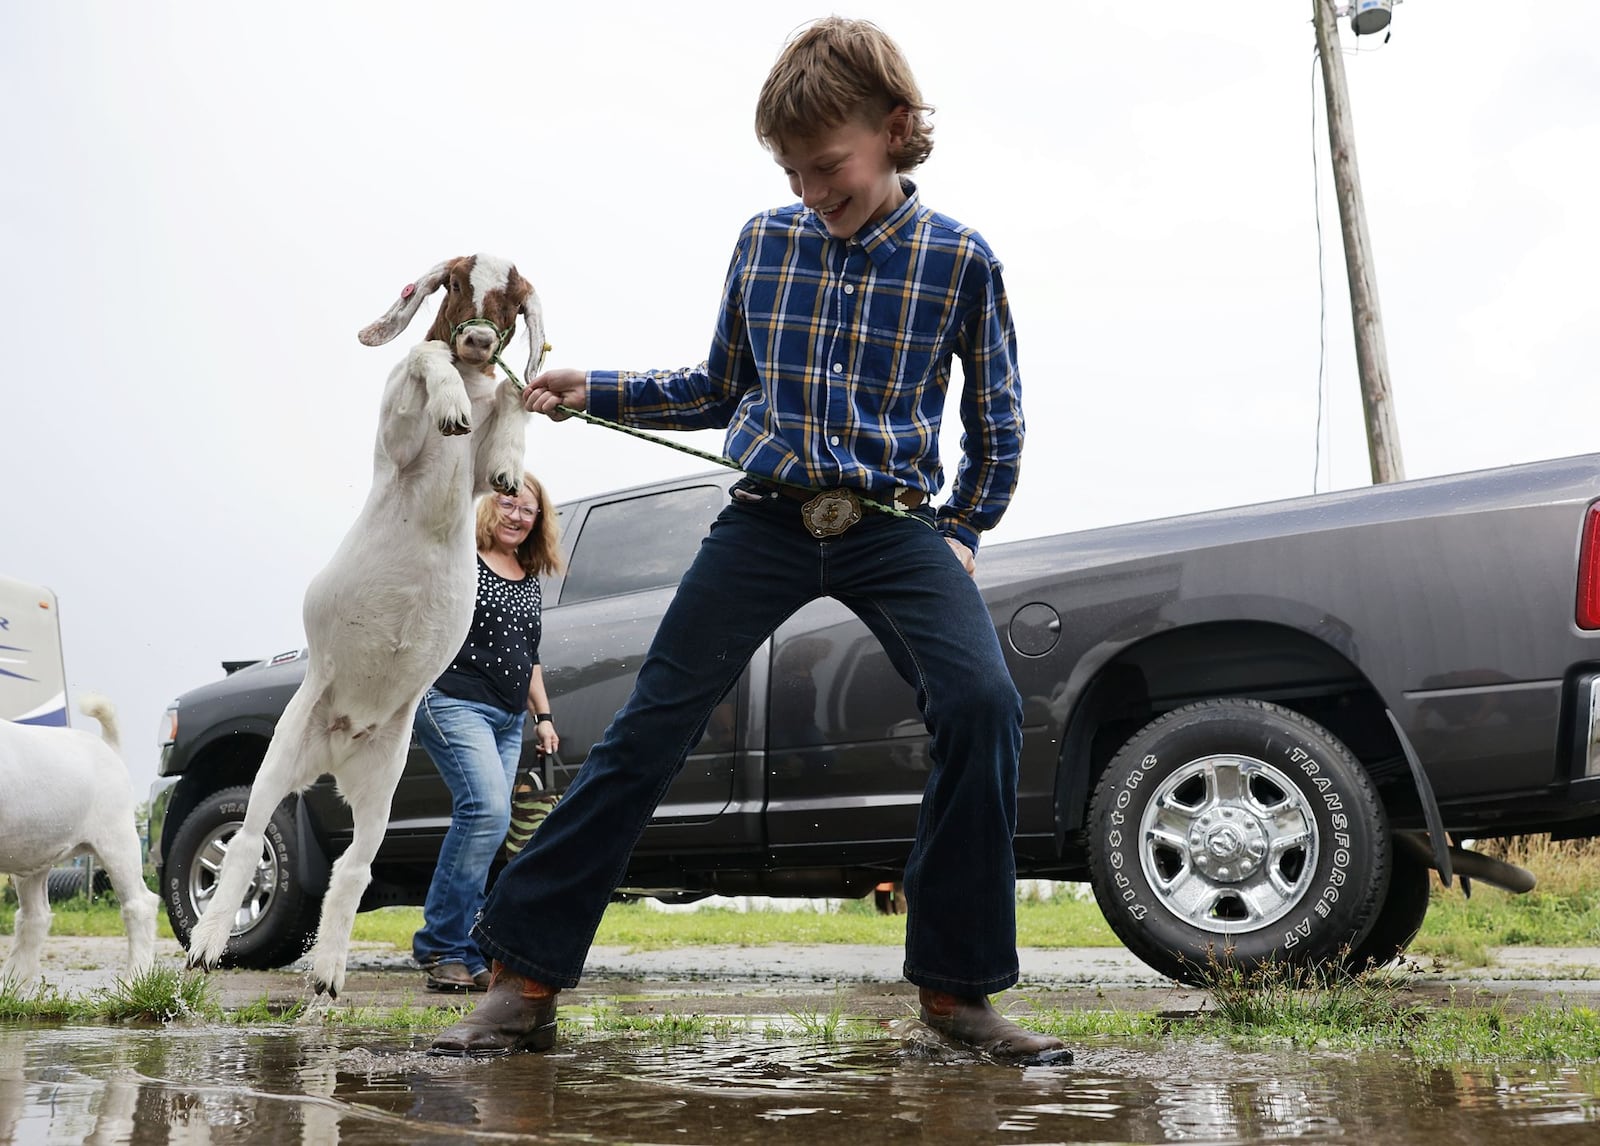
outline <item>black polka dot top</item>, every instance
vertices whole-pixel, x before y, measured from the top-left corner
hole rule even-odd
[[[435,684],[439,691],[456,698],[491,704],[513,713],[524,711],[533,668],[538,663],[541,632],[541,593],[538,579],[531,575],[517,581],[506,580],[478,559],[478,585],[474,616],[467,640],[455,660]]]

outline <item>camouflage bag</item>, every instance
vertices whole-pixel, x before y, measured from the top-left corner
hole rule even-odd
[[[523,849],[539,826],[560,799],[560,794],[547,789],[544,779],[536,771],[528,770],[520,774],[513,789],[512,796],[510,825],[502,849],[503,856],[508,862]]]

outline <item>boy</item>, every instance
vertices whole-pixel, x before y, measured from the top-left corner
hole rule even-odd
[[[588,948],[634,844],[714,709],[761,643],[802,604],[827,594],[857,612],[913,687],[931,735],[931,771],[903,883],[908,907],[905,976],[918,986],[922,1019],[947,1037],[1011,1063],[1071,1061],[1060,1040],[1030,1033],[997,1013],[986,997],[1017,982],[1013,832],[1022,711],[987,610],[971,578],[979,533],[997,523],[1015,486],[1023,431],[1013,335],[998,262],[977,234],[921,206],[914,184],[901,179],[931,152],[927,107],[897,46],[872,24],[833,17],[815,23],[785,46],[758,99],[756,129],[802,202],[751,219],[736,245],[709,360],[694,370],[658,373],[547,371],[528,386],[525,407],[561,419],[560,405],[636,426],[675,429],[727,426],[726,452],[745,470],[666,612],[630,697],[527,849],[501,875],[473,934],[495,962],[493,986],[476,1010],[435,1038],[435,1053],[478,1055],[547,1048],[554,1042],[555,992],[578,982]],[[963,452],[949,501],[935,514],[926,502],[942,485],[937,436],[954,355],[963,360]]]

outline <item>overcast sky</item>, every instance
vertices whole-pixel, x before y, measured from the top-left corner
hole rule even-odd
[[[744,219],[791,196],[750,127],[757,88],[788,34],[828,8],[784,2],[587,3],[0,4],[1,307],[16,338],[0,383],[0,575],[50,586],[60,598],[69,692],[104,691],[118,707],[137,788],[155,778],[157,719],[173,695],[222,675],[219,664],[300,647],[302,593],[355,517],[368,489],[378,399],[388,370],[429,323],[430,306],[396,344],[369,350],[354,335],[441,258],[483,250],[513,258],[542,294],[555,366],[661,368],[704,359],[730,248]],[[936,151],[916,177],[927,204],[979,229],[1004,262],[1019,340],[1028,434],[1018,498],[988,543],[1367,484],[1369,474],[1309,0],[971,3],[884,0],[838,9],[877,21],[903,44],[934,113]],[[1589,0],[1410,0],[1397,6],[1389,44],[1341,28],[1400,439],[1410,478],[1592,451],[1600,431],[1597,189],[1600,184],[1600,16]],[[529,424],[527,460],[559,500],[704,468],[704,462],[578,422]],[[1319,460],[1317,178],[1320,182],[1327,349]]]

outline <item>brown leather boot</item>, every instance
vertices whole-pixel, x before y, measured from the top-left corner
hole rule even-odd
[[[556,996],[558,990],[514,972],[497,960],[492,962],[488,992],[472,1011],[461,1020],[437,1034],[429,1050],[431,1055],[459,1057],[491,1057],[526,1051],[544,1051],[553,1047],[556,1036]]]
[[[1073,1062],[1073,1054],[1059,1038],[1030,1032],[998,1013],[984,995],[968,998],[925,988],[918,988],[922,1022],[949,1040],[977,1050],[1000,1062],[1017,1065],[1064,1065]]]

